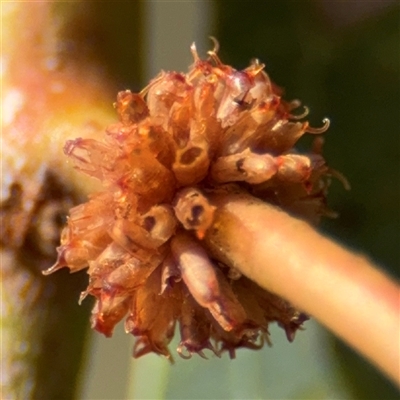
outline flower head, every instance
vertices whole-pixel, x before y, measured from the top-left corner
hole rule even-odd
[[[243,191],[314,223],[324,214],[329,214],[324,202],[331,170],[326,166],[317,145],[311,154],[299,154],[293,147],[304,133],[320,134],[328,128],[329,120],[319,129],[311,128],[307,122],[298,122],[308,114],[296,115],[293,110],[300,106],[299,101],[287,102],[281,99],[281,91],[271,81],[257,60],[241,72],[221,62],[214,49],[206,60],[200,59],[193,44],[194,62],[187,73],[161,72],[137,95],[128,90],[118,93],[115,105],[120,121],[107,128],[103,140],[79,139],[67,141],[64,150],[78,170],[101,181],[103,190],[90,196],[88,201],[71,209],[67,225],[63,231],[56,264],[47,270],[46,275],[66,266],[73,272],[88,268],[89,284],[81,299],[90,294],[97,299],[91,318],[92,327],[110,337],[115,325],[125,317],[125,330],[137,337],[133,356],[154,352],[171,357],[168,347],[178,322],[181,338],[177,352],[185,358],[208,349],[218,355],[225,350],[233,357],[238,347],[259,348],[268,336],[268,324],[275,321],[284,329],[290,342],[307,317],[284,300],[261,288],[224,262],[213,257],[202,239],[212,225],[217,206],[212,202],[212,194],[222,190],[226,193]]]

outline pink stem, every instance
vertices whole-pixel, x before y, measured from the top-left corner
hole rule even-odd
[[[377,366],[396,382],[400,384],[399,369],[399,305],[400,293],[398,285],[369,261],[366,257],[350,252],[342,246],[323,236],[306,223],[291,216],[277,208],[246,195],[219,194],[211,198],[217,207],[213,226],[208,230],[205,240],[210,251],[218,258],[236,268],[261,286],[283,297],[304,311],[310,314]]]

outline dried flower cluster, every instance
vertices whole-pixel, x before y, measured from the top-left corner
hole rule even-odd
[[[328,128],[328,120],[321,129],[310,128],[309,123],[294,121],[306,117],[308,110],[297,116],[291,112],[301,104],[297,101],[286,102],[281,99],[281,92],[270,80],[257,60],[242,72],[220,62],[214,48],[206,60],[200,59],[193,44],[194,63],[187,74],[163,71],[138,94],[127,91],[118,92],[116,107],[120,121],[107,128],[103,141],[80,138],[66,142],[65,152],[78,170],[101,181],[105,190],[90,196],[89,201],[71,209],[68,224],[63,231],[56,264],[44,273],[48,274],[66,266],[73,272],[88,268],[89,284],[81,299],[90,294],[97,299],[92,315],[92,327],[110,337],[114,326],[125,317],[125,330],[137,337],[133,356],[154,352],[171,358],[168,348],[178,321],[181,339],[177,352],[185,358],[195,353],[204,356],[203,349],[209,349],[218,355],[226,349],[233,358],[237,347],[259,348],[268,334],[268,323],[275,321],[285,329],[288,339],[293,340],[295,332],[308,317],[285,301],[259,287],[236,270],[211,257],[202,238],[212,224],[216,207],[210,199],[210,194],[220,191],[245,191],[258,198],[274,204],[311,222],[316,222],[321,215],[328,212],[325,206],[325,194],[331,170],[326,166],[317,145],[311,154],[299,154],[292,148],[304,133],[320,134]]]

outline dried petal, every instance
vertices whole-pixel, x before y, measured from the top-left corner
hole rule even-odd
[[[125,330],[140,338],[137,343],[141,343],[141,346],[135,347],[134,356],[139,357],[150,351],[170,357],[169,351],[167,347],[173,336],[176,318],[176,306],[179,301],[179,294],[177,291],[160,294],[161,280],[160,272],[158,269],[150,275],[145,284],[140,287],[136,292],[131,305],[131,310],[125,324]]]
[[[181,339],[177,351],[182,358],[190,358],[193,353],[198,353],[201,357],[206,358],[202,350],[208,349],[210,350],[219,357],[219,354],[211,343],[210,340],[211,328],[211,324],[206,315],[205,311],[196,303],[191,295],[188,293],[184,295],[181,312],[181,314],[179,319]],[[185,350],[188,354],[184,354]]]
[[[229,331],[242,324],[246,318],[245,312],[222,275],[209,259],[204,249],[186,234],[178,234],[173,239],[171,244],[172,252],[181,271],[182,278],[193,297],[200,305],[208,309],[218,323],[222,326],[224,330]]]
[[[102,296],[102,299],[97,301],[95,306],[92,311],[91,322],[91,327],[99,332],[104,334],[107,337],[111,337],[116,324],[121,321],[128,311],[129,305],[129,297],[110,297]]]
[[[268,180],[278,172],[278,163],[273,156],[267,154],[261,155],[253,153],[248,149],[244,150],[246,151],[228,156],[218,158],[213,165],[211,169],[211,176],[214,181],[221,183],[244,181],[252,184],[256,184],[264,182]]]

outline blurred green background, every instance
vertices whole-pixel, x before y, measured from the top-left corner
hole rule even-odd
[[[325,221],[321,229],[348,246],[367,255],[393,275],[399,278],[400,186],[400,134],[399,5],[396,1],[365,2],[286,0],[260,1],[227,1],[98,2],[92,3],[96,26],[88,30],[104,64],[117,82],[116,89],[139,90],[160,68],[185,70],[191,62],[189,46],[195,39],[202,54],[213,45],[206,37],[212,35],[219,39],[221,47],[219,54],[223,61],[240,69],[246,67],[251,58],[256,57],[266,64],[266,71],[277,84],[285,88],[287,99],[299,98],[311,108],[310,119],[312,126],[320,126],[324,117],[330,117],[331,127],[326,135],[324,154],[329,164],[344,174],[351,183],[352,191],[346,192],[338,180],[333,182],[329,198],[330,207],[340,213],[339,219]],[[391,399],[400,397],[398,391],[372,367],[313,321],[306,324],[306,332],[300,332],[293,344],[287,343],[281,330],[271,328],[273,347],[257,352],[242,350],[235,361],[229,361],[227,354],[221,359],[180,361],[172,367],[163,359],[151,355],[134,362],[129,357],[133,342],[123,334],[121,327],[112,339],[94,338],[94,345],[87,347],[87,367],[82,377],[80,399],[140,398],[197,399]],[[370,329],[379,329],[372,314]]]

